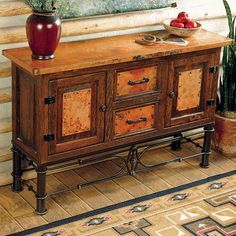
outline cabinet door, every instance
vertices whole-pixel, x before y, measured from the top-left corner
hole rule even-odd
[[[214,74],[210,72],[210,67],[214,65],[214,54],[208,54],[206,55],[187,57],[183,59],[179,59],[171,61],[170,65],[168,87],[167,96],[166,122],[165,127],[178,125],[195,121],[202,119],[209,119],[212,117],[212,113],[214,113],[214,102],[212,96]]]
[[[49,153],[51,154],[99,143],[104,140],[104,112],[102,112],[100,108],[105,102],[105,73],[96,73],[98,74],[93,74],[50,81],[50,88],[51,96],[55,98],[55,103],[49,106],[50,128],[50,132],[54,134],[55,139],[50,144],[50,148]]]

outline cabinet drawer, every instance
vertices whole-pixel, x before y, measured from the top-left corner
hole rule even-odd
[[[157,66],[149,66],[151,67],[140,68],[123,71],[117,73],[116,88],[115,87],[116,93],[116,97],[126,96],[133,95],[137,94],[141,92],[157,90]]]
[[[143,106],[141,107],[124,110],[120,111],[116,111],[114,115],[114,130],[115,136],[125,135],[130,133],[146,131],[146,130],[155,128],[155,117],[154,119],[155,113],[155,105],[153,104],[151,105]]]

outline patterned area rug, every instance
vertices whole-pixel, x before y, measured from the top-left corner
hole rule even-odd
[[[79,235],[84,236],[88,235],[101,236],[117,236],[121,235],[130,236],[136,235],[141,236],[183,236],[188,235],[211,236],[222,236],[220,235],[231,236],[236,235],[236,171],[232,171],[227,173],[211,177],[164,191],[152,194],[107,207],[66,219],[11,235],[31,235],[54,236],[58,235],[75,236]]]

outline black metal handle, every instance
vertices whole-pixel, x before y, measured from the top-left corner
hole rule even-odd
[[[148,83],[150,79],[148,78],[143,78],[142,80],[138,81],[133,81],[129,80],[128,83],[128,85],[132,86],[140,84]]]
[[[175,96],[175,92],[171,91],[173,92],[169,92],[169,96],[170,98],[174,98]]]
[[[130,125],[133,124],[139,123],[142,122],[146,122],[147,120],[147,118],[145,117],[141,117],[137,120],[128,120],[130,119],[126,120],[126,123]]]

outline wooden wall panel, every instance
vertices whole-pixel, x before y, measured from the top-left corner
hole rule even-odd
[[[9,62],[7,61],[5,62],[1,62],[0,65],[0,79],[3,78],[10,76],[11,72],[10,67],[11,66]],[[1,80],[0,82],[1,84]]]
[[[200,0],[196,2],[190,1],[191,5],[188,1],[182,0],[176,0],[179,7],[144,11],[128,13],[104,16],[90,17],[81,18],[81,19],[64,20],[62,26],[62,36],[66,37],[69,36],[75,36],[94,33],[112,31],[117,30],[132,29],[138,27],[151,26],[155,26],[162,23],[163,19],[170,18],[175,18],[180,11],[187,11],[191,17],[191,18],[201,20],[210,19],[225,18],[225,11],[222,4],[222,0],[216,0],[213,5],[211,0],[206,1]],[[25,41],[26,39],[24,22],[22,22],[22,27],[14,27],[0,28],[0,43],[21,42]],[[233,3],[231,3],[233,15],[236,15],[236,4],[234,4],[233,0],[228,0]],[[213,29],[213,30],[217,31],[217,28]]]
[[[23,2],[17,1],[10,1],[12,2],[6,1],[2,1],[4,2],[0,2],[0,17],[5,16],[12,16],[26,14],[31,12],[31,8],[30,10]]]
[[[11,88],[4,88],[0,89],[0,104],[5,103],[11,102]]]

